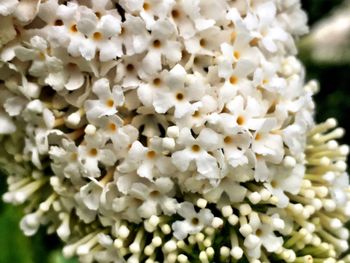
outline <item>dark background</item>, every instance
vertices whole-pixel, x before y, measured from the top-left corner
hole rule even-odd
[[[22,215],[20,209],[0,202],[0,263],[36,263],[40,262],[45,263],[72,263],[77,261],[63,259],[59,251],[59,242],[57,238],[53,236],[46,236],[43,228],[36,236],[30,238],[24,237],[19,228],[18,224]],[[319,122],[325,120],[330,117],[335,117],[339,120],[339,125],[343,127],[349,132],[344,139],[345,143],[350,144],[350,121],[348,118],[350,113],[350,64],[337,65],[317,64],[306,57],[300,57],[307,69],[307,79],[318,79],[321,85],[321,90],[315,97],[317,105],[317,113],[316,117]],[[342,0],[314,0],[302,1],[303,8],[307,11],[309,18],[309,23],[311,26],[319,20],[330,14],[333,8],[340,4]],[[6,183],[4,177],[0,175],[0,195],[6,191]]]
[[[303,62],[307,71],[307,79],[317,79],[320,84],[320,92],[315,96],[316,106],[317,104],[316,118],[318,122],[324,121],[330,117],[335,117],[338,121],[340,126],[345,128],[347,132],[343,140],[343,142],[349,145],[350,143],[350,121],[349,117],[350,111],[350,63],[339,63],[338,65],[330,64],[317,64],[309,59],[308,57],[302,56],[300,58]],[[335,7],[339,6],[344,1],[340,0],[302,0],[301,2],[309,17],[309,25],[312,27],[319,20],[331,14]]]

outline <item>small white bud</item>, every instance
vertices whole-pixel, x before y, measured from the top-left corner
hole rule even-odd
[[[199,198],[197,201],[197,206],[200,208],[204,209],[207,205],[208,202],[206,202],[208,201],[202,198]]]
[[[203,241],[203,245],[206,247],[208,247],[212,246],[212,240],[208,238],[207,238]]]
[[[228,217],[232,215],[233,214],[233,210],[231,206],[226,206],[222,207],[221,211],[223,216],[226,217]]]
[[[337,229],[341,228],[343,224],[342,223],[339,219],[335,218],[332,218],[330,221],[330,225],[333,229]]]
[[[158,236],[154,237],[152,240],[152,244],[156,247],[158,247],[162,245],[162,239]]]
[[[162,232],[166,235],[170,234],[172,230],[171,231],[171,227],[167,224],[163,224],[161,227]]]
[[[127,226],[123,225],[119,228],[118,233],[120,237],[120,238],[125,239],[129,236],[130,232],[130,231]]]
[[[152,215],[149,219],[149,223],[153,226],[155,227],[159,224],[160,220],[158,216],[154,215]]]
[[[222,219],[218,217],[214,217],[213,221],[212,222],[212,226],[215,228],[220,228],[223,224],[224,223]]]
[[[178,255],[177,259],[179,262],[180,263],[184,263],[188,262],[188,257],[186,256],[187,255],[182,254]]]
[[[250,235],[253,231],[252,227],[248,224],[243,224],[245,225],[241,225],[240,229],[239,227],[239,232],[244,236],[246,236]]]
[[[240,213],[242,216],[246,216],[250,214],[252,211],[252,210],[249,204],[244,204],[240,205],[239,209]]]
[[[333,200],[329,199],[325,199],[327,200],[323,200],[322,205],[327,212],[333,212],[336,208],[336,204]]]
[[[209,263],[209,261],[207,255],[204,251],[201,251],[199,255],[199,258],[202,263]]]
[[[258,192],[252,192],[252,193],[248,195],[248,197],[249,201],[253,204],[257,204],[261,201],[262,197]]]
[[[213,248],[214,247],[209,247],[205,250],[207,255],[209,258],[210,258],[214,256],[215,252]]]
[[[294,158],[290,156],[286,156],[283,161],[284,166],[291,168],[295,166],[296,165],[296,161],[295,158]]]
[[[94,125],[90,124],[88,124],[85,129],[84,132],[88,135],[94,135],[96,132],[96,127]]]
[[[164,250],[168,253],[169,253],[176,250],[177,248],[176,242],[174,240],[170,240],[164,244]]]
[[[244,245],[249,249],[252,249],[256,247],[260,242],[260,238],[253,234],[251,234],[247,236],[244,241]]]
[[[220,248],[220,255],[224,257],[225,258],[227,258],[230,254],[230,249],[228,247],[224,246]]]
[[[237,247],[233,247],[230,252],[231,256],[235,259],[237,259],[237,260],[242,258],[243,254],[243,250],[240,247],[236,246]]]
[[[120,239],[115,239],[113,244],[115,248],[119,249],[123,247],[123,241]]]
[[[79,112],[75,112],[73,113],[68,116],[66,121],[68,125],[75,127],[76,126],[80,123],[81,119],[81,116]]]
[[[145,255],[150,256],[154,253],[154,247],[151,245],[147,245],[144,249],[144,251]],[[131,252],[131,249],[130,250]]]
[[[278,218],[272,218],[272,224],[275,229],[280,230],[284,229],[285,225],[285,223],[282,219]]]
[[[267,189],[263,188],[260,192],[261,197],[263,201],[266,201],[270,199],[271,195],[271,194]]]
[[[233,224],[233,226],[237,224],[239,219],[238,218],[236,215],[233,214],[228,217],[228,221],[232,226]]]
[[[129,247],[131,253],[135,253],[136,254],[140,252],[141,251],[140,244],[137,242],[133,242]]]

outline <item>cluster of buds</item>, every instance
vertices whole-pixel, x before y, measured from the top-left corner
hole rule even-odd
[[[336,121],[332,119],[316,126],[313,121],[314,107],[312,96],[319,88],[313,80],[304,86],[304,69],[296,57],[295,39],[307,32],[306,19],[298,0],[145,0],[27,1],[5,0],[0,3],[0,22],[6,26],[0,29],[0,163],[8,177],[8,190],[3,197],[4,201],[18,205],[25,204],[25,215],[19,226],[27,236],[35,234],[40,225],[46,225],[49,233],[55,232],[65,243],[63,254],[67,257],[78,256],[81,262],[173,263],[198,262],[350,262],[350,258],[343,255],[348,248],[348,231],[344,226],[350,215],[350,199],[346,160],[350,148],[335,141],[345,133],[336,127]]]

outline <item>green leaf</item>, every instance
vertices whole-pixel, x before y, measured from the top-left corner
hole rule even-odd
[[[32,260],[33,258],[33,244],[31,243],[29,238],[25,237],[19,228],[18,223],[22,215],[19,212],[17,208],[7,205],[1,204],[0,227],[0,246],[1,250],[0,257],[0,263],[7,263],[11,262],[22,263],[36,263]]]
[[[74,258],[70,259],[66,259],[62,254],[60,250],[57,250],[53,252],[50,254],[49,260],[49,263],[78,263],[78,260]]]

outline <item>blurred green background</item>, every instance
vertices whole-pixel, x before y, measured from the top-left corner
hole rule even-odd
[[[20,209],[0,202],[0,263],[8,263],[12,262],[17,263],[72,263],[76,260],[65,260],[61,255],[59,251],[60,241],[54,236],[46,236],[43,228],[36,236],[29,238],[25,237],[19,229],[19,221],[22,215]],[[306,51],[300,58],[305,64],[307,71],[307,79],[318,79],[321,85],[321,90],[315,97],[317,105],[317,121],[323,121],[330,117],[335,117],[339,120],[339,125],[350,131],[350,122],[348,119],[350,112],[350,63],[340,63],[336,64],[332,63],[318,63],[309,58]],[[307,12],[309,16],[309,23],[311,26],[321,19],[329,15],[335,7],[339,6],[342,2],[341,0],[302,0],[303,7]],[[4,193],[6,189],[6,183],[4,177],[0,175],[0,194]],[[350,144],[350,134],[347,134],[344,139],[345,143]]]

